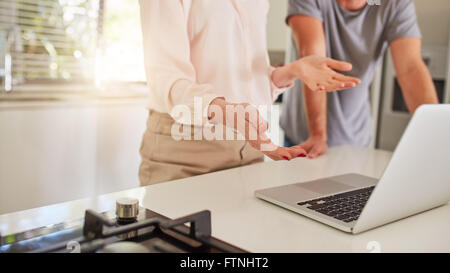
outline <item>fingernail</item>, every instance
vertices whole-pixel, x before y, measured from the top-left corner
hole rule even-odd
[[[282,156],[284,159],[289,161],[289,158],[286,156]]]
[[[297,156],[299,157],[306,157],[306,154],[301,154],[299,155]]]

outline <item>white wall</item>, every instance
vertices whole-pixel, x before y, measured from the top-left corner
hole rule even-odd
[[[450,24],[450,0],[414,0],[416,8],[416,12],[418,17],[418,21],[422,32],[423,38],[423,43],[431,45],[447,45],[449,40]]]
[[[268,48],[269,50],[284,51],[286,47],[287,37],[287,32],[288,28],[285,23],[285,18],[287,11],[287,0],[269,0],[270,4],[270,8],[267,20],[267,26]]]
[[[138,186],[138,167],[140,162],[139,149],[147,115],[143,102],[125,104],[120,103],[104,104],[84,104],[62,105],[55,103],[51,105],[0,108],[0,214],[101,194]]]

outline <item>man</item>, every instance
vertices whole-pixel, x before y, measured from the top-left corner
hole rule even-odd
[[[298,81],[286,94],[281,120],[281,125],[286,134],[285,144],[289,146],[301,143],[302,148],[306,150],[309,158],[314,158],[326,152],[328,146],[349,145],[368,146],[371,139],[370,131],[371,123],[369,96],[369,87],[375,71],[388,45],[390,49],[397,76],[408,109],[412,114],[421,104],[438,103],[436,92],[429,72],[421,57],[421,35],[416,19],[414,4],[412,0],[381,0],[378,5],[369,5],[366,0],[290,0],[286,22],[291,27],[294,46],[297,50],[294,55],[295,59],[313,54],[320,55],[352,63],[354,68],[347,74],[361,79],[361,84],[353,88],[334,93],[314,92]]]

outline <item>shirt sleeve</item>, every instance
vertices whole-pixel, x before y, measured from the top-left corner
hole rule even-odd
[[[398,0],[394,1],[389,1],[392,5],[385,32],[386,37],[385,37],[389,44],[396,39],[407,37],[416,37],[421,38],[421,33],[417,21],[414,3],[412,0]]]
[[[279,87],[272,81],[272,74],[275,70],[276,68],[272,66],[270,66],[269,71],[269,76],[271,84],[271,93],[272,101],[275,102],[278,97],[289,88],[293,86],[293,83],[290,84],[290,85]]]
[[[203,125],[208,124],[207,109],[211,101],[219,96],[215,94],[213,86],[209,84],[201,84],[196,82],[196,71],[190,60],[190,44],[187,25],[187,21],[189,10],[189,1],[177,0],[140,0],[141,20],[143,36],[144,54],[144,60],[148,86],[162,104],[162,108],[166,110],[177,122],[185,124]],[[176,106],[188,107],[190,115],[185,114],[175,116],[175,112],[186,113],[186,111],[174,111]],[[202,111],[194,114],[194,109]]]
[[[290,16],[295,15],[305,15],[313,17],[323,21],[323,18],[322,13],[318,4],[316,0],[289,0],[288,5],[288,10],[286,20],[285,20],[287,24],[290,17]]]

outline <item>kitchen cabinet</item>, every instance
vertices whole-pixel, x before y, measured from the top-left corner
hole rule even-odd
[[[140,161],[139,150],[141,140],[145,127],[147,114],[144,98],[114,98],[104,99],[46,101],[0,101],[0,214],[92,196],[139,186],[138,169]]]

